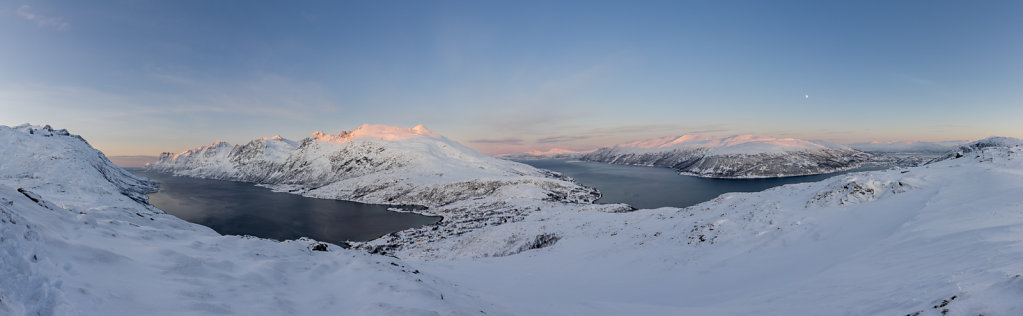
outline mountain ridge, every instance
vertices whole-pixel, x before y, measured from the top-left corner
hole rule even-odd
[[[355,129],[335,134],[316,132],[301,140],[292,142],[284,139],[257,139],[242,145],[232,145],[222,142],[194,148],[178,154],[166,153],[156,162],[146,166],[151,170],[185,176],[254,182],[282,191],[322,198],[340,199],[379,204],[415,204],[433,207],[506,189],[537,198],[554,197],[568,201],[590,202],[600,195],[593,190],[585,188],[556,173],[488,156],[433,132],[421,125],[409,128],[364,124]],[[518,185],[530,186],[540,191],[514,189]]]
[[[823,141],[811,141],[799,139],[766,137],[747,134],[722,137],[702,134],[687,134],[680,136],[671,136],[635,141],[602,148],[580,156],[581,160],[619,164],[664,167],[671,168],[682,174],[710,178],[762,178],[796,176],[839,172],[859,167],[871,159],[871,155],[842,145]]]

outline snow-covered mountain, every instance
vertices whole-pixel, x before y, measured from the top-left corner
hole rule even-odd
[[[997,138],[971,143],[947,159],[923,166],[839,175],[820,182],[787,185],[756,193],[730,193],[692,207],[648,209],[624,212],[609,206],[536,203],[519,207],[540,209],[513,223],[441,238],[428,231],[407,231],[375,242],[410,243],[395,254],[447,279],[501,299],[498,304],[522,314],[653,315],[1023,315],[1023,223],[1023,145],[1020,140]]]
[[[1023,146],[1023,140],[1006,137],[993,137],[984,139],[964,144],[944,154],[943,156],[933,159],[930,163],[951,159],[960,158],[969,155],[973,155],[977,158],[981,158],[984,150],[987,148],[998,148],[1003,147],[1010,148],[1014,148]]]
[[[552,148],[547,150],[532,150],[522,153],[502,155],[503,156],[498,156],[503,159],[516,160],[525,160],[548,159],[570,159],[577,158],[585,154],[592,152],[594,150],[582,151],[578,151],[560,148]]]
[[[177,154],[166,153],[156,162],[149,165],[148,169],[185,176],[245,181],[266,185],[276,190],[301,194],[312,197],[339,199],[382,204],[415,204],[435,207],[458,201],[499,194],[540,199],[589,202],[600,196],[594,190],[582,187],[555,173],[522,164],[487,156],[431,131],[421,125],[409,128],[374,125],[363,125],[353,130],[334,134],[317,133],[296,143],[277,137],[257,139],[237,147],[221,141]]]
[[[776,138],[748,135],[741,135],[725,137],[697,134],[689,134],[681,136],[665,137],[631,142],[603,148],[581,156],[582,160],[620,164],[666,167],[674,169],[682,174],[712,178],[764,178],[818,174],[835,172],[856,168],[871,159],[871,155],[842,145],[819,141],[812,141],[790,138]]]
[[[848,144],[848,146],[857,150],[873,153],[894,154],[943,154],[956,148],[968,142],[954,139],[953,141],[930,142],[919,141],[911,142],[900,142],[896,141],[886,142],[867,142]]]
[[[480,229],[453,232],[444,227],[407,230],[366,244],[362,248],[388,247],[398,259],[329,245],[326,252],[313,251],[314,240],[280,242],[248,237],[222,236],[205,227],[184,222],[145,203],[145,193],[154,190],[153,185],[114,166],[80,137],[45,126],[0,127],[0,315],[277,314],[302,315],[345,314],[560,315],[689,315],[1018,315],[1023,313],[1023,215],[1020,211],[1023,182],[1023,140],[997,137],[970,143],[925,166],[846,174],[819,182],[788,185],[753,193],[731,193],[692,207],[635,210],[619,205],[586,204],[525,197],[514,190],[500,190],[485,198],[456,201],[445,207],[474,207],[487,210],[475,221]],[[491,204],[507,197],[508,204]]]
[[[25,125],[12,128],[0,126],[0,315],[311,315],[504,314],[501,310],[452,284],[401,260],[333,246],[321,252],[309,249],[317,242],[310,240],[282,242],[249,237],[222,236],[208,228],[186,222],[148,205],[145,194],[156,189],[152,182],[135,176],[113,165],[79,136],[47,127]]]

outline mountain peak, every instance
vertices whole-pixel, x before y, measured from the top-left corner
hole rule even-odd
[[[364,138],[375,138],[385,140],[397,140],[423,136],[439,138],[441,136],[429,130],[424,125],[417,125],[410,128],[382,125],[364,124],[347,133],[351,139]]]
[[[1023,140],[1017,138],[1007,137],[993,136],[995,137],[990,137],[965,144],[964,146],[981,147],[1012,147],[1023,146]]]
[[[333,142],[344,142],[354,139],[367,138],[384,140],[389,141],[399,140],[417,137],[424,137],[441,138],[440,135],[428,129],[422,124],[409,128],[393,126],[372,124],[363,124],[350,131],[343,131],[338,134],[328,134],[318,131],[313,133],[313,137],[318,141]]]
[[[566,154],[579,154],[589,152],[587,151],[578,151],[561,148],[551,148],[545,151],[539,150],[531,150],[526,152],[525,154],[539,156],[553,155]]]
[[[273,135],[275,136],[267,137],[263,137],[259,138],[259,141],[275,140],[279,141],[284,139],[278,134]]]

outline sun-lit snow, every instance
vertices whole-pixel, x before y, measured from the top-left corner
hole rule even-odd
[[[62,130],[26,125],[13,128],[0,126],[0,315],[369,315],[504,314],[481,298],[398,259],[330,246],[324,252],[310,250],[316,241],[306,240],[282,242],[249,237],[223,236],[206,227],[188,223],[146,204],[144,193],[155,190],[154,185],[115,166],[79,137]]]
[[[275,155],[266,154],[271,148],[266,141],[254,141],[244,146],[208,146],[174,155],[166,154],[158,161],[149,165],[149,169],[188,176],[245,181],[266,185],[278,191],[297,193],[312,197],[341,199],[380,204],[416,204],[428,206],[440,206],[462,199],[484,196],[502,188],[530,184],[551,195],[573,196],[577,199],[591,200],[596,197],[591,191],[553,173],[519,163],[490,157],[430,131],[421,125],[406,128],[367,124],[350,131],[333,134],[315,133],[310,137],[297,142],[285,142],[274,147]]]
[[[522,153],[507,154],[498,156],[499,158],[511,160],[524,160],[547,159],[570,159],[577,158],[587,153],[593,152],[595,150],[587,150],[579,151],[560,148],[552,148],[547,150],[532,150]]]
[[[589,152],[590,151],[580,151],[572,150],[561,148],[552,148],[544,151],[538,150],[531,150],[526,152],[526,154],[538,156],[552,155],[567,154],[577,154]]]
[[[1023,140],[997,137],[966,144],[924,166],[845,174],[818,182],[787,185],[756,193],[730,193],[692,207],[633,210],[627,206],[579,203],[550,197],[552,183],[521,178],[489,188],[485,179],[470,180],[464,190],[486,189],[486,194],[458,195],[440,211],[457,224],[408,230],[345,250],[329,244],[327,252],[312,251],[312,240],[280,242],[248,237],[222,236],[205,227],[187,223],[143,203],[153,185],[114,166],[78,136],[48,127],[22,126],[0,130],[0,315],[52,314],[121,315],[154,314],[324,314],[623,315],[1017,315],[1023,313],[1023,201]],[[419,150],[435,149],[391,142],[387,145]],[[479,153],[463,152],[469,160]],[[372,255],[363,250],[397,256]]]

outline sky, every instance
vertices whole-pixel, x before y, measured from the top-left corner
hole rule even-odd
[[[47,124],[79,134],[108,155],[147,155],[180,151],[220,139],[236,144],[272,134],[298,140],[317,130],[335,134],[368,123],[411,127],[418,124],[490,155],[558,148],[581,150],[633,140],[689,133],[746,134],[849,142],[975,139],[996,135],[1023,138],[1023,18],[1023,1],[323,1],[0,1],[0,125]]]

